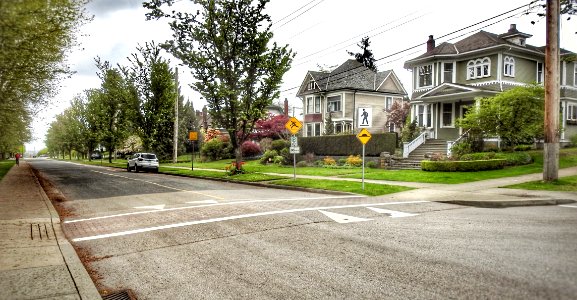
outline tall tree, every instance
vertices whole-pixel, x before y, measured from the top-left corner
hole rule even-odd
[[[186,103],[183,103],[181,107],[179,107],[179,128],[180,136],[179,145],[180,151],[191,152],[194,144],[188,140],[188,134],[190,131],[199,132],[200,130],[199,120],[198,119],[192,101],[186,101]],[[181,104],[185,98],[181,97],[182,101],[181,100]],[[198,141],[193,143],[200,143]]]
[[[133,126],[138,133],[142,141],[144,150],[153,151],[163,159],[169,159],[173,149],[173,137],[175,113],[174,109],[176,97],[174,73],[169,66],[169,61],[160,56],[161,47],[153,43],[146,43],[144,47],[138,46],[138,53],[134,53],[129,59],[131,67],[122,69],[130,83],[132,107],[130,118],[133,122]]]
[[[512,146],[525,143],[531,143],[536,139],[542,138],[544,133],[544,91],[543,87],[536,85],[531,85],[524,87],[517,87],[501,93],[494,97],[478,99],[480,105],[475,109],[470,109],[464,118],[458,120],[458,125],[464,129],[471,129],[477,132],[481,132],[487,137],[500,137],[505,146]]]
[[[192,74],[197,81],[192,85],[206,99],[213,124],[224,127],[229,133],[236,157],[238,169],[241,165],[242,155],[240,147],[253,130],[255,122],[264,116],[266,108],[279,94],[278,89],[281,83],[283,74],[289,69],[294,56],[288,46],[280,47],[275,43],[270,44],[272,37],[270,17],[263,12],[269,0],[193,0],[201,9],[195,13],[177,12],[164,13],[161,7],[165,4],[170,5],[175,1],[169,0],[150,0],[143,5],[151,11],[147,15],[148,19],[166,17],[173,20],[170,24],[174,39],[167,42],[166,49],[179,59],[192,70]]]
[[[369,48],[371,43],[368,36],[361,39],[361,42],[357,46],[361,49],[361,53],[356,53],[348,51],[348,54],[354,57],[359,62],[372,71],[377,72],[378,69],[375,63],[376,61],[372,52]]]
[[[100,141],[107,149],[109,156],[109,162],[112,163],[112,155],[117,146],[121,144],[127,136],[128,118],[128,113],[130,109],[129,103],[130,99],[129,86],[119,70],[110,66],[109,61],[102,62],[98,57],[96,60],[99,71],[98,76],[102,81],[100,89],[93,95],[91,112],[100,133]]]
[[[8,150],[14,145],[22,144],[30,139],[30,120],[32,115],[48,103],[48,98],[56,94],[58,87],[58,82],[63,78],[71,74],[65,62],[65,53],[75,44],[75,34],[79,26],[89,19],[83,8],[87,1],[83,0],[27,0],[25,1],[0,1],[0,151]],[[18,125],[17,131],[13,126]]]

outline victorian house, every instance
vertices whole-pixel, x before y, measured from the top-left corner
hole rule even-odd
[[[332,71],[309,71],[306,75],[297,94],[303,102],[304,117],[303,130],[303,136],[319,136],[325,133],[325,123],[329,116],[333,123],[334,133],[354,133],[359,121],[358,112],[363,109],[372,112],[371,118],[372,124],[368,130],[373,133],[379,133],[391,131],[395,131],[394,125],[387,123],[387,111],[395,101],[407,101],[407,93],[398,78],[392,70],[377,72],[371,71],[362,64],[352,59],[347,61]]]
[[[473,106],[477,97],[490,97],[511,88],[536,82],[543,84],[544,78],[545,46],[534,46],[527,43],[531,35],[518,31],[514,23],[507,32],[500,34],[481,31],[454,43],[445,42],[436,46],[433,36],[429,36],[426,53],[405,62],[404,67],[412,72],[413,88],[411,99],[411,118],[418,121],[418,125],[426,130],[428,138],[443,139],[449,141],[456,140],[463,132],[455,123],[456,119],[464,116],[465,112]],[[560,99],[561,103],[562,129],[561,142],[567,142],[570,136],[577,134],[577,64],[574,53],[561,49]]]

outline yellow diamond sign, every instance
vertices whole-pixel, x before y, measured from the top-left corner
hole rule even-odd
[[[294,135],[302,128],[302,123],[294,117],[291,117],[287,122],[285,125],[285,128]]]
[[[357,137],[359,140],[363,145],[367,143],[371,138],[372,137],[368,130],[365,128],[363,128],[357,135]]]

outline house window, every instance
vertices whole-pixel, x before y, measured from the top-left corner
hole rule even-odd
[[[454,123],[454,103],[443,103],[442,106],[442,127],[452,127],[454,126],[453,121]]]
[[[420,127],[431,127],[431,113],[430,106],[427,104],[419,104],[421,105],[416,105],[416,113],[417,125]]]
[[[340,122],[338,122],[334,124],[334,129],[336,134],[341,133],[343,132],[343,128],[344,128],[342,123]]]
[[[307,108],[307,109],[306,113],[309,114],[313,113],[314,98],[312,97],[308,97],[306,98],[307,104],[306,102]]]
[[[432,86],[432,65],[424,65],[426,66],[422,66],[418,67],[419,76],[418,87],[423,87]]]
[[[331,96],[327,98],[327,112],[341,111],[341,97],[340,95],[338,96]]]
[[[315,103],[314,101],[315,108],[314,112],[316,113],[320,113],[321,111],[321,100],[320,96],[316,96],[315,99]]]
[[[307,136],[320,136],[321,134],[321,123],[307,123],[306,126],[307,132]]]
[[[567,121],[577,121],[577,105],[568,105],[567,108]]]
[[[350,132],[348,133],[352,132],[352,123],[350,122],[345,122],[344,127],[344,132]]]
[[[385,100],[385,108],[387,111],[391,109],[393,101],[393,98],[391,97],[386,97]]]
[[[537,83],[543,83],[544,81],[544,74],[543,70],[544,68],[544,64],[540,62],[538,62],[537,65],[537,77],[536,79]]]
[[[487,57],[486,57],[482,59],[473,60],[469,61],[467,65],[467,80],[481,78],[490,76],[490,66],[491,60]]]
[[[515,75],[515,61],[513,57],[509,57],[507,55],[504,59],[504,75],[507,76],[514,77]]]
[[[395,124],[392,122],[387,122],[386,124],[386,128],[388,131],[389,132],[395,132]]]
[[[307,90],[311,90],[318,89],[318,85],[316,83],[312,78],[308,83],[307,88]]]
[[[454,82],[453,81],[453,63],[451,62],[449,63],[444,63],[443,66],[443,82],[450,83]]]

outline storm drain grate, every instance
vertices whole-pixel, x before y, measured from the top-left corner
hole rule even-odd
[[[103,296],[102,297],[103,300],[137,300],[137,299],[134,295],[131,290],[123,290],[121,291],[114,292]]]
[[[51,240],[49,232],[50,225],[44,224],[30,224],[30,236],[31,240]]]

